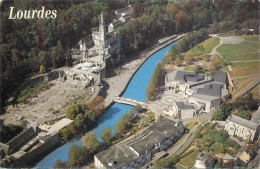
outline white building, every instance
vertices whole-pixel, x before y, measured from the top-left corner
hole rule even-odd
[[[117,51],[120,47],[121,42],[120,41],[120,37],[118,33],[114,31],[107,33],[106,31],[104,19],[102,11],[101,13],[101,20],[99,26],[99,30],[98,32],[96,31],[92,33],[92,38],[94,42],[95,46],[94,47],[99,54],[103,55],[103,54],[107,56],[110,55],[111,55]]]
[[[205,153],[199,153],[198,158],[197,156],[196,162],[194,166],[194,168],[213,168],[215,163],[215,159],[209,154]]]
[[[196,105],[202,109],[204,110],[202,111],[208,112],[212,111],[215,107],[219,106],[221,102],[221,100],[224,100],[229,97],[228,90],[227,91],[228,78],[227,73],[221,70],[215,73],[211,76],[206,76],[206,75],[193,72],[189,71],[174,70],[166,75],[165,80],[165,89],[168,90],[172,91],[175,93],[180,93],[187,96],[188,98],[188,102]]]
[[[200,113],[200,110],[195,106],[197,105],[193,105],[187,102],[173,102],[173,105],[169,106],[168,105],[168,110],[166,111],[164,111],[164,113],[169,115],[172,116],[184,119],[187,118],[191,118],[195,116],[199,113]]]
[[[163,116],[159,121],[154,124],[135,137],[131,139],[118,144],[111,147],[106,150],[100,152],[94,156],[94,160],[96,168],[123,168],[121,169],[130,168],[140,168],[152,160],[156,153],[166,150],[183,135],[184,129],[183,125],[179,125],[175,122]]]
[[[233,136],[235,135],[241,137],[245,140],[253,140],[257,138],[258,138],[259,132],[259,125],[250,121],[235,115],[232,115],[226,120],[225,129],[228,133],[228,134]]]

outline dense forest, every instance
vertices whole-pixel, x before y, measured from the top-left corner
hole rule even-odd
[[[221,0],[213,2],[209,0],[196,0],[177,3],[173,0],[166,1],[157,1],[153,0],[147,1],[129,1],[125,0],[111,1],[81,1],[77,0],[65,1],[51,1],[47,0],[35,1],[23,1],[14,0],[10,1],[4,1],[1,5],[1,104],[1,108],[5,107],[9,97],[13,96],[15,92],[24,79],[39,73],[40,69],[48,71],[66,65],[70,56],[69,49],[74,48],[78,41],[85,36],[90,35],[93,30],[97,30],[101,10],[103,10],[106,23],[110,23],[113,18],[113,14],[115,9],[121,8],[129,4],[133,6],[132,20],[116,30],[120,33],[122,47],[114,57],[109,62],[110,65],[116,65],[126,57],[130,57],[133,52],[137,52],[149,46],[159,37],[186,32],[195,31],[201,28],[207,28],[210,33],[224,32],[236,29],[247,28],[252,28],[258,34],[259,16],[259,3],[250,1],[244,2],[229,1]],[[20,9],[41,9],[43,5],[46,9],[57,10],[57,19],[22,19],[8,20],[10,6]]]

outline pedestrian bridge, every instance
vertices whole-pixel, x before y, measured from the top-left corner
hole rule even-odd
[[[144,108],[146,108],[147,104],[145,102],[133,99],[122,97],[116,97],[114,100],[114,102],[125,104],[131,105],[134,106],[138,104],[139,104]]]

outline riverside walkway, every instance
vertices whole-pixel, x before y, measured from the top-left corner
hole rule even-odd
[[[139,104],[144,108],[146,108],[147,104],[144,102],[138,100],[122,97],[116,97],[114,100],[114,102],[126,104],[134,106],[138,104]]]

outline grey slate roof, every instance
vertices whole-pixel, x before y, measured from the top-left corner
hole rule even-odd
[[[240,117],[232,114],[228,119],[230,121],[241,125],[251,129],[254,130],[256,130],[258,126],[258,124],[256,123],[254,123],[250,121]]]
[[[211,83],[206,85],[202,88],[198,88],[196,93],[198,94],[211,96],[220,97],[221,97],[221,91],[222,85],[217,83]]]
[[[192,82],[196,82],[201,81],[205,79],[205,75],[196,73],[195,72],[187,71],[175,70],[167,74],[167,80],[170,81],[180,81],[185,82],[185,83],[189,81]]]
[[[118,144],[96,154],[95,155],[103,165],[107,168],[112,168],[108,166],[108,161],[114,161],[115,163],[113,167],[114,168],[118,168],[127,164],[135,160],[140,157],[129,147],[131,147],[137,152],[141,155],[147,151],[148,153],[152,150],[154,145],[157,144],[161,143],[166,139],[170,137],[180,130],[183,126],[184,125],[175,126],[176,122],[173,121],[165,117],[163,117],[157,122],[149,127],[140,134],[137,136],[131,139]]]
[[[227,73],[221,70],[218,70],[218,71],[214,73],[211,77],[215,82],[219,82],[225,84],[227,84]]]
[[[194,108],[190,103],[189,105],[186,101],[186,103],[182,102],[175,102],[175,103],[177,106],[177,108],[182,110],[189,109],[194,109]]]

